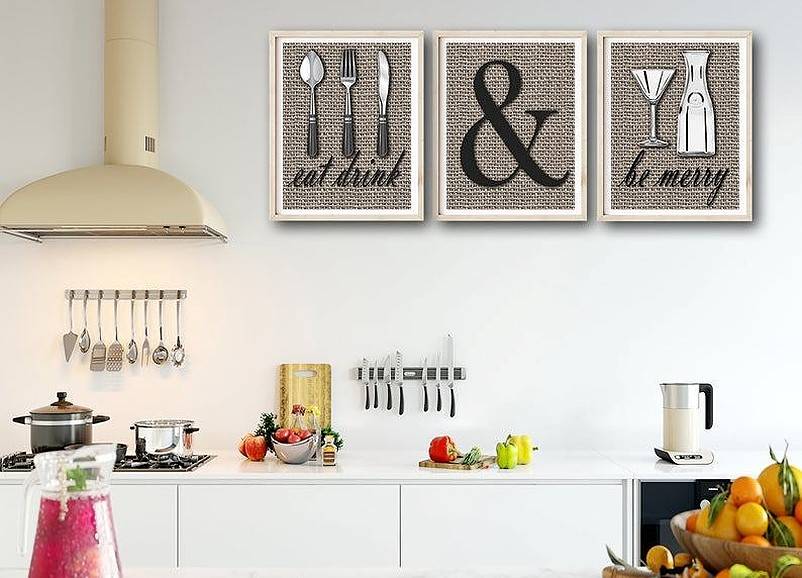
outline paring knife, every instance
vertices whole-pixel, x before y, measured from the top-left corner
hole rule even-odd
[[[391,359],[389,354],[385,359],[384,368],[383,379],[386,385],[387,391],[387,410],[392,410],[392,391],[391,387],[392,383],[391,371]]]
[[[453,335],[449,333],[447,337],[447,349],[449,358],[448,375],[448,385],[450,392],[450,410],[449,414],[451,418],[455,417],[455,395],[454,391],[455,371],[455,348]]]
[[[403,415],[404,411],[404,402],[403,379],[403,360],[401,352],[397,350],[395,357],[395,375],[396,381],[399,387],[399,415]]]
[[[361,370],[362,372],[362,381],[365,387],[365,410],[370,409],[370,386],[369,367],[367,358],[363,357]]]
[[[424,357],[423,365],[422,378],[422,384],[424,396],[424,412],[428,412],[429,408],[428,390],[427,386],[428,376],[428,358]]]
[[[441,387],[441,377],[440,352],[438,351],[436,358],[435,368],[436,370],[436,388],[437,392],[436,403],[436,409],[438,412],[442,410]]]
[[[389,133],[387,117],[387,104],[390,81],[390,69],[388,60],[385,52],[379,51],[377,55],[377,64],[378,74],[377,78],[378,88],[379,112],[377,130],[377,157],[382,158],[386,157],[389,153]]]
[[[378,385],[379,381],[378,372],[378,360],[375,360],[373,366],[373,407],[374,409],[378,408]]]

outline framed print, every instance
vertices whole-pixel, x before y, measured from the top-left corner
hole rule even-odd
[[[423,32],[335,31],[289,31],[270,33],[269,83],[270,113],[270,213],[273,220],[423,220]]]
[[[752,109],[751,31],[639,32],[599,32],[598,37],[598,102],[597,213],[600,220],[668,221],[752,221],[751,117]]]
[[[434,37],[437,53],[435,73],[436,88],[434,105],[438,162],[436,178],[438,197],[435,214],[441,220],[586,220],[586,32],[474,31],[470,32],[436,32]]]

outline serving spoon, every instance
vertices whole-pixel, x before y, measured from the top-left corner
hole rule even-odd
[[[131,339],[128,344],[126,357],[130,365],[136,363],[138,356],[138,348],[136,340],[135,327],[135,296],[132,294],[130,311],[131,331]]]
[[[153,353],[152,358],[155,364],[160,365],[164,364],[169,358],[170,354],[163,341],[163,302],[164,292],[160,290],[159,299],[159,336],[160,340],[159,344]]]

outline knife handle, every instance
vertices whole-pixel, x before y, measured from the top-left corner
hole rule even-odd
[[[450,416],[451,418],[455,417],[455,397],[454,388],[450,386]]]
[[[387,410],[391,410],[392,408],[392,395],[391,384],[389,381],[387,384]]]
[[[404,411],[404,394],[403,385],[399,383],[399,415],[403,415]]]
[[[365,387],[366,396],[365,401],[365,410],[371,409],[370,408],[370,396],[369,394],[370,390],[369,385],[366,384]]]
[[[441,411],[442,407],[441,390],[440,386],[438,384],[437,389],[437,395],[436,408],[438,412]]]
[[[374,380],[373,392],[374,396],[373,403],[373,407],[374,409],[378,408],[378,382]]]
[[[389,154],[389,130],[388,126],[387,115],[380,115],[378,120],[377,135],[377,157],[384,158]]]
[[[310,114],[308,118],[307,135],[307,154],[311,159],[317,156],[319,151],[318,144],[318,131],[317,114]]]
[[[343,134],[342,151],[344,158],[351,158],[355,153],[354,129],[353,122],[353,116],[349,114],[345,114],[343,122]]]
[[[424,393],[424,412],[428,412],[429,408],[428,388],[425,384],[423,387]]]

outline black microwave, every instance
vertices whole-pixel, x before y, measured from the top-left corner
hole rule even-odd
[[[641,481],[639,485],[639,540],[635,548],[640,560],[645,560],[647,551],[654,545],[665,545],[673,552],[680,552],[681,548],[674,538],[670,528],[671,518],[678,513],[699,508],[704,500],[709,500],[731,481],[726,479],[701,479],[690,481]]]

